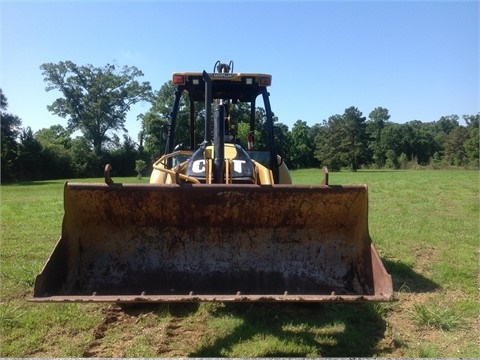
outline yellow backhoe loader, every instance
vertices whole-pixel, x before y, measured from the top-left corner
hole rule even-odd
[[[277,151],[279,137],[276,133],[267,89],[273,79],[266,73],[233,73],[233,62],[226,64],[216,62],[213,72],[174,72],[172,79],[176,89],[168,130],[165,155],[154,163],[149,184],[115,183],[110,177],[110,165],[105,168],[105,183],[66,183],[64,189],[64,214],[61,237],[35,283],[33,301],[166,302],[207,301],[311,301],[388,301],[393,299],[392,282],[370,238],[368,228],[368,193],[366,185],[329,185],[327,171],[319,180],[318,185],[293,185],[287,166]],[[257,107],[257,98],[263,99],[263,107]]]

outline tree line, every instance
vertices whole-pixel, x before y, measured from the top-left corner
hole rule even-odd
[[[8,100],[0,88],[1,146],[1,182],[67,178],[100,177],[106,163],[112,164],[114,176],[141,176],[163,152],[175,88],[170,80],[157,91],[153,91],[149,82],[137,80],[144,75],[138,68],[108,64],[103,67],[95,67],[91,65],[79,66],[69,61],[56,63],[45,63],[40,66],[46,85],[46,91],[58,90],[62,95],[47,107],[50,112],[67,120],[67,126],[56,125],[33,132],[30,127],[22,127],[22,119],[8,112]],[[326,166],[333,171],[342,169],[381,168],[402,169],[414,167],[451,168],[479,168],[479,126],[480,114],[466,115],[446,115],[434,122],[410,121],[402,124],[391,122],[388,109],[381,107],[374,108],[366,118],[358,108],[351,106],[342,114],[336,114],[312,126],[308,126],[306,121],[297,120],[291,128],[276,119],[277,147],[289,167],[295,169]],[[126,116],[132,105],[141,101],[152,103],[149,111],[138,116],[142,126],[136,140],[132,139],[124,128]],[[239,139],[245,142],[249,106],[240,103],[232,106],[231,113],[238,123]],[[181,123],[188,120],[188,106],[183,106],[178,115],[178,141],[189,137]],[[258,133],[262,133],[264,110],[257,107]],[[187,105],[188,96],[182,100]]]

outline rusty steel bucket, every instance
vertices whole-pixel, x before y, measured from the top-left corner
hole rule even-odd
[[[387,301],[393,298],[392,281],[381,261],[368,233],[368,203],[366,186],[322,186],[278,185],[270,186],[222,184],[209,185],[201,184],[164,185],[148,184],[92,184],[66,183],[64,190],[65,211],[61,237],[41,273],[36,277],[33,301],[177,302],[190,301]]]

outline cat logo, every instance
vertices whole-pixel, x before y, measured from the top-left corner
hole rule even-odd
[[[191,171],[194,173],[200,174],[205,172],[205,161],[204,159],[200,159],[193,162],[192,165]],[[239,174],[242,174],[242,168],[246,161],[244,160],[232,159],[233,165],[233,171]]]

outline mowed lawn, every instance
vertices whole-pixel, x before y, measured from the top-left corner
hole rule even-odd
[[[63,181],[59,180],[5,185],[1,186],[0,301],[0,357],[193,357],[197,356],[252,357],[296,356],[301,357],[480,357],[479,288],[480,273],[479,264],[480,248],[479,171],[414,170],[410,171],[367,171],[330,173],[330,184],[369,184],[369,228],[371,237],[393,279],[396,301],[388,303],[334,304],[164,304],[127,309],[110,304],[46,304],[27,302],[32,293],[35,276],[39,273],[59,238],[63,213]],[[323,173],[318,169],[292,171],[295,184],[319,184]],[[147,181],[129,178],[114,181],[132,182]]]

